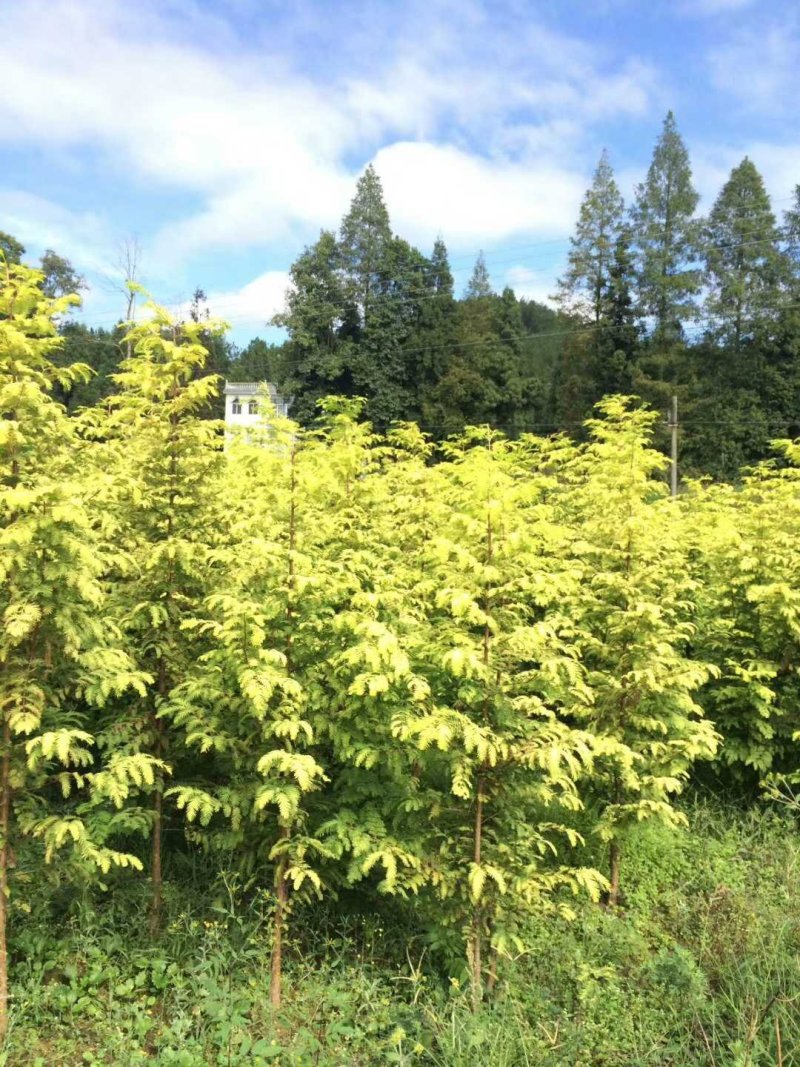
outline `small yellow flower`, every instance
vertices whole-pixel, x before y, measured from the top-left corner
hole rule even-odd
[[[390,1044],[396,1046],[401,1044],[406,1039],[406,1033],[402,1026],[397,1026],[390,1036],[389,1041]]]

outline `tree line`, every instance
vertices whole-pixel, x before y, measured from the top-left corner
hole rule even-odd
[[[397,419],[413,420],[438,441],[471,425],[487,423],[514,436],[526,431],[580,433],[595,403],[607,393],[634,393],[665,414],[673,394],[680,400],[682,470],[725,480],[737,477],[741,467],[767,457],[772,438],[796,436],[800,406],[800,185],[779,224],[757,166],[747,158],[734,167],[706,218],[700,217],[688,152],[670,112],[665,120],[646,175],[627,208],[605,151],[582,202],[565,269],[553,295],[554,307],[517,297],[509,286],[496,293],[482,253],[463,293],[458,296],[443,239],[426,255],[393,232],[379,179],[372,166],[360,177],[352,203],[337,232],[327,230],[294,261],[285,307],[271,322],[286,331],[285,343],[268,343],[258,337],[240,350],[223,336],[205,332],[211,370],[236,380],[271,380],[295,400],[291,414],[304,426],[315,418],[317,400],[331,394],[366,398],[364,416],[382,431]],[[123,327],[109,331],[63,322],[63,362],[86,362],[99,372],[90,382],[73,383],[60,397],[73,410],[112,392]],[[51,293],[74,291],[77,279],[68,262],[48,251]],[[197,289],[189,317],[199,323],[208,317],[204,291]],[[0,235],[8,259],[18,262],[25,249],[11,237]],[[656,440],[663,448],[667,435],[659,429]],[[222,414],[218,399],[211,414]]]
[[[261,427],[226,441],[220,424],[206,417],[220,380],[206,372],[204,337],[222,330],[210,320],[177,322],[155,304],[143,320],[129,325],[111,396],[71,418],[54,394],[91,377],[90,367],[64,364],[58,323],[77,297],[46,295],[43,272],[3,262],[0,291],[0,1035],[8,1024],[8,973],[30,876],[104,885],[138,870],[150,881],[150,932],[156,938],[164,921],[165,863],[174,849],[214,855],[273,888],[271,1001],[280,1007],[284,941],[296,900],[349,891],[407,898],[433,951],[455,968],[465,959],[475,1003],[492,994],[508,955],[524,950],[530,913],[570,915],[578,893],[614,906],[624,892],[625,851],[633,826],[649,818],[681,823],[675,799],[700,766],[750,784],[797,771],[800,610],[800,448],[786,440],[735,489],[699,482],[671,500],[660,477],[665,461],[651,440],[658,415],[626,397],[605,398],[580,440],[472,427],[437,444],[413,422],[399,421],[380,434],[364,417],[362,400],[326,397],[306,429],[263,408]],[[608,845],[600,870],[592,841]]]
[[[295,261],[286,311],[274,320],[288,330],[284,375],[301,421],[312,416],[314,399],[330,391],[368,397],[367,414],[381,427],[394,418],[412,418],[439,439],[471,422],[487,422],[515,434],[525,429],[578,431],[594,404],[607,393],[635,393],[665,413],[670,397],[677,394],[687,431],[682,441],[682,462],[687,471],[734,478],[742,465],[766,457],[771,439],[797,433],[800,266],[800,186],[780,226],[755,163],[746,158],[734,168],[706,218],[701,218],[687,150],[671,113],[667,115],[645,178],[627,209],[604,151],[581,206],[565,269],[554,294],[555,310],[517,298],[509,287],[495,294],[482,254],[461,299],[456,299],[445,247],[441,239],[427,258],[392,233],[377,174],[368,167],[338,234],[326,232]]]

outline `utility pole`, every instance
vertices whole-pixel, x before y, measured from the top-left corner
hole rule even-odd
[[[673,396],[672,399],[669,425],[671,432],[671,494],[672,498],[677,497],[678,493],[678,405],[677,396]]]

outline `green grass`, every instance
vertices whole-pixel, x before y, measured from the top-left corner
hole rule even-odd
[[[765,810],[736,811],[698,802],[688,809],[690,832],[643,827],[628,849],[624,871],[625,903],[616,913],[587,904],[573,923],[542,919],[532,931],[532,951],[504,965],[496,996],[480,1012],[472,1014],[458,961],[443,962],[429,951],[408,910],[387,901],[382,913],[361,914],[357,897],[296,914],[287,965],[285,1007],[276,1019],[267,1002],[269,954],[268,895],[242,892],[229,877],[202,884],[186,870],[173,872],[168,898],[169,926],[155,947],[146,942],[145,886],[129,881],[98,897],[40,885],[30,914],[14,916],[12,1028],[0,1064],[32,1067],[59,1065],[190,1067],[417,1064],[441,1067],[649,1067],[789,1067],[800,1062],[800,835],[792,824]]]

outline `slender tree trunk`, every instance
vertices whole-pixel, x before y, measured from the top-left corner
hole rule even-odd
[[[153,799],[153,830],[151,848],[151,896],[149,922],[149,930],[151,937],[157,936],[161,930],[163,914],[163,874],[162,867],[163,845],[163,808],[164,792],[162,775],[158,772]],[[160,760],[163,756],[164,748],[162,722],[152,713],[151,725],[154,735],[154,755]],[[159,662],[158,677],[158,685],[159,695],[163,697],[167,690],[166,668],[163,659]]]
[[[125,284],[135,282],[138,271],[140,252],[138,242],[127,240],[123,249],[120,265],[123,271]],[[127,287],[127,297],[125,321],[133,321],[136,298],[136,292]],[[129,360],[132,356],[132,344],[129,339],[126,343],[126,356]]]
[[[283,938],[288,904],[288,883],[286,877],[287,857],[282,854],[279,858],[276,874],[276,907],[273,925],[273,945],[271,957],[270,984],[270,1002],[273,1008],[278,1010],[281,1006],[282,992]],[[280,840],[286,840],[289,836],[289,827],[281,827]]]
[[[10,832],[11,792],[10,778],[11,736],[7,716],[3,724],[3,752],[0,767],[0,836],[2,840],[0,847],[0,1044],[5,1040],[8,1028],[8,962],[7,931],[9,890],[8,877],[10,846],[9,836]]]
[[[497,968],[499,956],[496,946],[492,946],[488,966],[486,984],[486,992],[491,996],[497,983]]]
[[[480,904],[475,904],[473,912],[472,922],[471,967],[472,1005],[473,1011],[477,1011],[482,999],[482,940],[483,934],[482,927],[483,911]],[[474,829],[474,844],[473,859],[476,866],[480,866],[482,850],[483,816],[483,797],[484,781],[483,776],[479,776],[477,782],[477,796]]]
[[[610,866],[610,886],[608,898],[608,904],[612,907],[617,907],[619,900],[620,880],[621,849],[618,840],[612,840],[610,844],[609,854]]]
[[[477,1011],[481,1001],[483,992],[482,979],[482,951],[484,910],[480,903],[475,905],[473,915],[472,952],[472,1003],[473,1011]],[[476,866],[480,866],[482,858],[485,778],[482,767],[476,782],[477,792],[474,832],[474,840],[473,861]],[[485,683],[488,687],[488,671],[491,658],[491,630],[487,620],[484,627],[483,638],[483,663],[487,673]],[[486,553],[487,565],[491,566],[493,559],[493,527],[491,513],[487,516],[486,533]],[[484,701],[483,716],[486,722],[489,717],[489,697],[488,690]],[[484,610],[488,616],[491,605],[490,597],[487,592],[484,602]],[[491,439],[488,447],[491,452]]]
[[[151,854],[151,895],[149,925],[149,932],[152,937],[157,936],[161,928],[163,908],[162,842],[163,806],[163,789],[159,786],[155,789],[153,807],[154,819]]]

